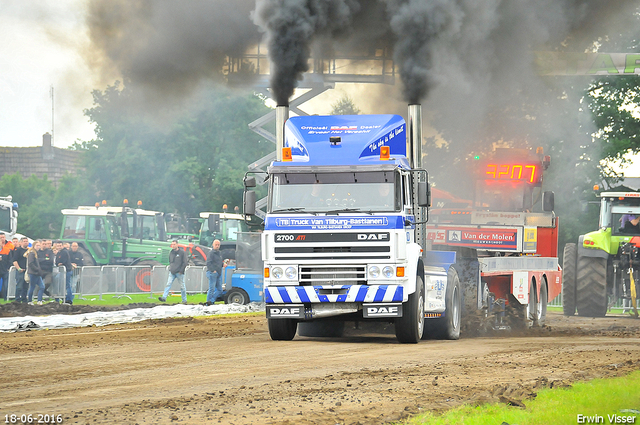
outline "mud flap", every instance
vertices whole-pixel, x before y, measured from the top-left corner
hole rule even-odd
[[[403,317],[402,303],[384,304],[378,303],[373,304],[363,304],[363,318],[369,318],[392,317]]]

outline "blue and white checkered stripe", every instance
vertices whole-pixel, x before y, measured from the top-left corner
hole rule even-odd
[[[321,286],[291,286],[269,287],[265,287],[265,303],[270,304],[315,303],[367,302],[365,303],[378,302],[403,302],[403,287],[398,285],[376,285],[372,286],[362,285],[354,285],[350,286],[346,285],[339,288],[348,290],[346,294],[336,294],[320,295],[317,291],[324,288]]]

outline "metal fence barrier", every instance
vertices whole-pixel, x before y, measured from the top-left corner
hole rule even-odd
[[[103,295],[111,295],[130,298],[129,294],[148,293],[150,298],[154,298],[154,293],[163,293],[169,275],[168,266],[86,266],[74,269],[71,284],[75,297],[79,299],[85,299],[85,297],[97,297],[101,300]],[[194,294],[208,292],[208,280],[205,266],[188,266],[185,271],[185,282],[187,293]],[[64,300],[66,288],[65,282],[66,276],[66,270],[63,266],[53,268],[50,285],[48,289],[51,298]],[[10,268],[7,292],[8,299],[15,299],[16,285],[16,278],[15,267]],[[628,301],[618,300],[610,309],[617,309],[628,310],[632,304]],[[562,307],[562,294],[559,294],[548,306]],[[227,273],[227,280],[223,279],[223,290],[229,290],[231,286],[231,274]],[[171,289],[175,294],[180,292],[179,282],[174,282]],[[33,295],[36,299],[38,287]]]
[[[127,297],[131,294],[148,293],[150,298],[154,298],[153,293],[163,293],[169,275],[168,266],[110,266],[86,266],[74,269],[71,281],[71,285],[75,298],[82,299],[89,297],[97,297],[101,300],[103,295],[113,295],[117,297]],[[208,280],[205,266],[188,266],[185,271],[184,279],[187,292],[191,294],[204,293],[208,292]],[[50,293],[49,298],[64,300],[66,288],[66,267],[54,267],[51,277],[51,282],[47,289]],[[9,273],[8,288],[7,299],[16,299],[16,269],[12,266]],[[171,292],[180,292],[180,284],[174,281],[171,288]],[[224,289],[231,284],[229,278],[229,283],[225,282]],[[38,287],[32,296],[37,297]]]

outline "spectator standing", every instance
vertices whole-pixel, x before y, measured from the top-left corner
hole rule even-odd
[[[45,286],[44,294],[48,296],[51,294],[49,290],[51,286],[53,278],[54,254],[52,247],[52,240],[46,239],[41,242],[41,249],[37,251],[39,264],[41,270],[41,274],[43,282]]]
[[[38,258],[38,252],[43,248],[40,240],[34,242],[32,247],[28,249],[27,258],[27,274],[29,278],[29,289],[27,295],[27,300],[30,305],[33,305],[32,301],[34,289],[37,287],[39,288],[38,297],[38,304],[41,305],[44,291],[45,289],[42,279],[42,270],[41,270]]]
[[[83,258],[82,254],[79,250],[79,246],[77,242],[73,242],[71,245],[70,258],[73,270],[72,281],[72,288],[78,292],[77,283],[80,271],[83,266]]]
[[[2,232],[0,232],[0,297],[7,301],[9,270],[12,263],[12,258],[14,246],[12,242],[6,240],[6,235]]]
[[[160,301],[165,302],[170,290],[171,286],[175,279],[178,279],[181,285],[181,295],[183,304],[187,303],[186,287],[184,279],[184,274],[188,261],[186,252],[179,247],[176,239],[171,242],[170,262],[169,267],[169,274],[166,286],[162,297],[158,297]]]
[[[71,285],[71,281],[73,273],[73,267],[71,262],[70,255],[69,251],[63,247],[62,241],[56,241],[55,246],[56,244],[57,251],[55,261],[56,266],[60,267],[65,266],[65,304],[72,305],[74,297],[73,290]]]
[[[207,298],[206,305],[213,305],[218,298],[222,293],[221,277],[223,264],[222,256],[220,250],[221,241],[217,239],[213,241],[212,248],[208,255],[206,264],[207,266],[207,275],[209,282],[209,288],[207,294]]]
[[[15,301],[25,303],[27,302],[28,283],[25,280],[25,276],[27,265],[27,261],[26,254],[27,256],[29,242],[27,237],[22,237],[18,246],[14,249],[13,256],[13,265],[15,268],[15,274],[16,286]]]

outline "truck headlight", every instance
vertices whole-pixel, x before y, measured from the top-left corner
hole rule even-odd
[[[380,268],[377,266],[370,266],[369,269],[369,276],[372,278],[378,278],[380,275]]]
[[[385,266],[382,270],[382,273],[385,278],[390,278],[394,276],[394,272],[393,267],[389,266]]]
[[[295,279],[297,276],[297,270],[293,267],[287,267],[285,271],[285,274],[286,278],[291,279]]]
[[[274,267],[272,270],[273,277],[276,279],[281,279],[283,275],[283,269],[280,267]]]

